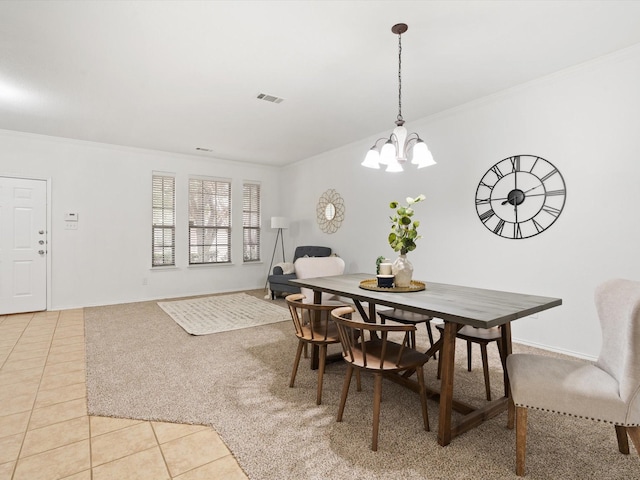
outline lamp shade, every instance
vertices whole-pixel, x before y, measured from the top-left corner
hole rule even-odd
[[[287,229],[289,226],[289,219],[285,217],[271,217],[271,228],[276,229]]]

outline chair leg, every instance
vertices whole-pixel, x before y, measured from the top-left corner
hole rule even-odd
[[[527,408],[516,406],[515,422],[516,424],[516,475],[520,476],[524,476],[525,471],[526,449],[527,423]]]
[[[356,369],[356,375],[357,391],[362,391],[361,382],[360,370],[358,369]]]
[[[316,401],[317,405],[321,404],[322,391],[323,385],[323,377],[326,363],[327,345],[323,343],[320,347],[319,356],[318,380],[317,391],[317,397]]]
[[[344,410],[348,393],[351,380],[354,368],[352,364],[348,364],[347,370],[344,381],[343,386],[339,408],[337,416],[337,422],[341,422],[342,420]]]
[[[409,347],[413,349],[415,349],[416,343],[415,335],[415,331],[411,331],[409,335]]]
[[[289,387],[294,387],[294,384],[298,368],[303,347],[306,347],[306,343],[301,340],[299,340],[299,344],[298,345],[294,362],[293,370],[291,376]]]
[[[471,341],[467,341],[467,363],[468,371],[471,372],[472,370],[472,362],[471,358],[472,352],[472,345]]]
[[[427,401],[425,384],[424,377],[423,366],[418,366],[420,367],[416,367],[416,371],[418,379],[419,387],[420,391],[419,392],[421,403],[422,414],[423,418],[424,428],[426,431],[430,431],[429,421],[428,416]]]
[[[373,418],[372,450],[377,452],[378,442],[379,421],[380,411],[381,396],[382,386],[382,373],[375,373],[374,390]]]
[[[619,452],[625,454],[629,454],[629,447],[627,433],[626,428],[622,426],[616,425],[615,428],[616,434],[619,450]]]
[[[483,365],[483,370],[485,383],[486,397],[488,401],[491,401],[491,393],[488,362],[487,347],[485,343],[480,344],[482,361]]]
[[[639,456],[640,454],[640,427],[626,427],[626,430],[628,434],[631,439],[634,446]]]
[[[430,344],[430,347],[433,347],[434,343],[433,333],[432,332],[431,327],[431,323],[432,322],[429,321],[425,322],[425,324]],[[434,352],[433,356],[434,360],[437,359],[437,353]]]

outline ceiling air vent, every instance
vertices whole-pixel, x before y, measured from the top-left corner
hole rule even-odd
[[[281,103],[284,99],[272,95],[261,93],[257,95],[257,99],[258,99],[274,103]]]

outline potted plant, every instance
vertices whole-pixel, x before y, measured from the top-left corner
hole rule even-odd
[[[426,197],[421,193],[417,198],[406,197],[407,206],[401,205],[396,201],[392,201],[389,205],[391,209],[395,210],[395,214],[390,217],[392,224],[388,239],[389,244],[394,251],[400,252],[400,256],[394,261],[392,268],[392,272],[395,276],[395,285],[398,287],[410,287],[413,271],[413,267],[406,257],[407,252],[415,250],[416,246],[416,241],[422,237],[417,232],[420,222],[412,219],[414,212],[412,206],[426,199]]]

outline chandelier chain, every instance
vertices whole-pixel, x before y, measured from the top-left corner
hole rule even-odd
[[[402,54],[401,34],[398,35],[398,45],[399,43],[398,54],[398,112],[397,121],[403,121],[402,112],[402,102],[401,98],[402,86],[401,65],[402,61]]]

